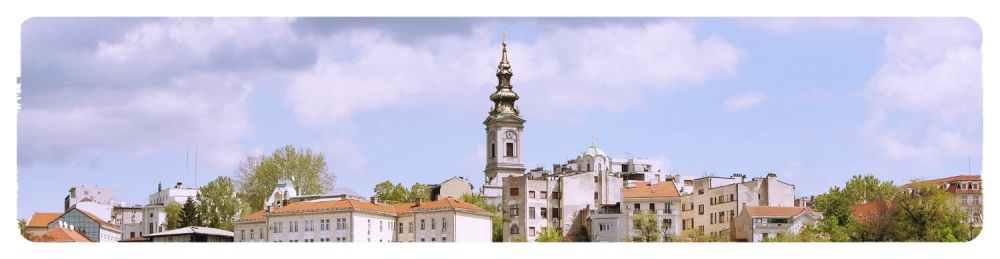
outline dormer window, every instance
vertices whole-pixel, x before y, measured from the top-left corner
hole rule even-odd
[[[967,183],[963,182],[960,184],[960,188],[963,190],[967,190]]]
[[[972,185],[972,189],[975,190],[979,190],[979,183],[977,182],[973,182]]]

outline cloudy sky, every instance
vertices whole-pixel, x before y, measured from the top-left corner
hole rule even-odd
[[[772,173],[795,186],[799,197],[819,194],[859,173],[899,182],[914,178],[933,178],[982,172],[983,148],[982,30],[974,19],[961,18],[433,18],[32,18],[21,24],[20,109],[17,114],[17,218],[29,218],[32,212],[60,212],[70,186],[113,186],[127,204],[146,204],[158,183],[201,185],[221,175],[231,176],[241,160],[288,144],[324,153],[338,185],[371,196],[376,182],[437,183],[454,176],[467,177],[478,187],[483,183],[485,162],[484,124],[497,81],[494,74],[501,55],[501,31],[506,30],[509,59],[514,72],[512,81],[525,122],[524,157],[528,168],[566,162],[588,147],[593,133],[597,146],[613,157],[641,156],[660,160],[665,171],[694,176],[744,174],[757,177]]]

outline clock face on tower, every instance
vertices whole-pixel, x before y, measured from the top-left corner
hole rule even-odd
[[[505,134],[506,138],[510,139],[514,139],[516,136],[516,134],[512,131],[507,131]]]

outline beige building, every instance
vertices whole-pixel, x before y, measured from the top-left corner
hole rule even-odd
[[[743,206],[760,206],[793,207],[795,189],[794,185],[779,181],[776,174],[769,174],[765,177],[758,177],[748,180],[741,174],[735,174],[731,177],[704,177],[693,180],[692,194],[681,195],[681,231],[691,230],[709,235],[727,237],[730,233],[730,222],[738,215]]]
[[[447,198],[447,197],[458,198],[465,194],[472,194],[474,185],[463,177],[459,177],[455,176],[439,184],[431,184],[426,186],[430,191],[430,197],[431,201]]]
[[[821,215],[806,207],[785,207],[763,206],[744,206],[740,215],[733,219],[731,223],[730,236],[732,241],[751,242],[759,242],[768,238],[772,238],[782,233],[793,234],[799,234],[807,225],[814,225],[821,219]]]
[[[640,182],[631,184],[626,188],[622,188],[623,202],[626,208],[623,212],[627,218],[633,215],[643,213],[652,213],[656,216],[664,234],[676,235],[680,235],[680,195],[675,186],[672,182],[660,182],[654,180],[647,182]],[[632,228],[631,220],[629,224],[631,230]]]

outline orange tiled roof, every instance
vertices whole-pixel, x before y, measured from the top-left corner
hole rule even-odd
[[[395,213],[393,206],[384,204],[376,204],[368,202],[357,201],[349,199],[342,200],[313,202],[302,202],[292,203],[280,208],[273,210],[267,214],[280,214],[296,212],[319,211],[335,210],[358,209],[378,212]]]
[[[747,212],[752,216],[794,216],[799,214],[805,211],[808,215],[813,216],[813,211],[807,207],[792,207],[770,206],[747,206]]]
[[[35,212],[32,216],[30,220],[27,225],[27,227],[43,227],[47,228],[49,223],[60,217],[64,213],[51,213]]]
[[[886,210],[891,203],[888,201],[881,200],[879,201],[875,201],[864,204],[859,204],[851,205],[851,208],[854,212],[855,217],[862,221],[866,220],[870,215],[879,211]]]
[[[93,220],[105,226],[118,230],[120,230],[119,226],[111,223],[109,222],[104,221],[98,217],[86,211],[78,209],[76,209]]]
[[[981,175],[959,175],[955,176],[930,180],[924,181],[922,182],[927,182],[946,183],[958,181],[982,181]],[[901,188],[908,188],[912,185],[908,183],[901,186]]]
[[[37,242],[94,242],[90,238],[68,228],[61,227],[57,227],[50,230],[39,236],[33,236],[30,241]]]
[[[243,217],[238,220],[240,221],[244,221],[261,220],[265,219],[264,215],[266,211],[265,210],[261,210],[256,212],[249,215]]]
[[[436,201],[422,202],[420,206],[416,206],[416,203],[408,203],[392,204],[393,207],[397,213],[405,213],[428,210],[443,209],[462,209],[480,212],[487,212],[486,210],[469,203],[450,197],[444,199],[440,199]]]
[[[666,197],[679,197],[680,195],[675,186],[672,182],[660,182],[655,185],[652,185],[648,182],[637,182],[633,188],[623,188],[622,191],[623,197],[628,198],[643,198]]]

